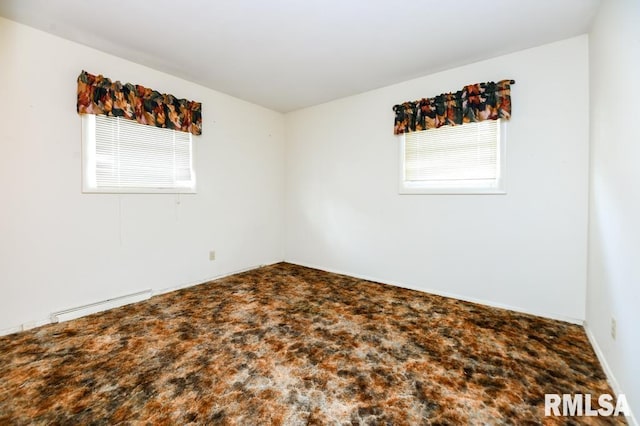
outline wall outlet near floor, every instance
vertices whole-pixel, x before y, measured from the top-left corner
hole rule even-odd
[[[210,261],[214,261],[216,257],[216,254],[214,250],[213,250],[209,252],[209,259]]]
[[[616,319],[613,317],[611,317],[611,331],[610,329],[612,339],[614,340],[616,339],[617,325]]]

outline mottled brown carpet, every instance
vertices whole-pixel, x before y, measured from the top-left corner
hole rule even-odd
[[[0,338],[0,424],[218,424],[241,425],[266,424],[395,424],[529,424],[624,423],[624,418],[544,418],[544,393],[556,393],[612,393],[582,327],[287,264],[281,263],[153,298],[148,301],[75,320]]]

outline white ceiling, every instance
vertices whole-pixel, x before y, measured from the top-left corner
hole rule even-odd
[[[34,27],[278,111],[286,112],[381,87],[457,66],[562,39],[587,32],[600,0],[267,0],[0,0],[0,15]]]

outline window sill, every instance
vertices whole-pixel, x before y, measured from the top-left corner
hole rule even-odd
[[[502,188],[494,188],[480,187],[476,188],[470,187],[430,187],[406,186],[401,184],[399,191],[399,195],[506,195],[507,193],[506,189]]]
[[[82,194],[195,194],[197,193],[195,188],[187,188],[183,189],[171,188],[82,188]]]

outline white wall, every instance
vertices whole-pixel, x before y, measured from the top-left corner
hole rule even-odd
[[[580,321],[585,318],[586,248],[588,173],[588,38],[582,36],[477,63],[287,114],[286,233],[285,260],[423,290],[454,295],[464,299],[477,300],[553,317]],[[398,138],[393,135],[393,104],[460,89],[466,84],[507,78],[517,80],[512,90],[513,117],[508,126],[507,155],[507,195],[398,195]]]
[[[157,290],[199,282],[241,269],[283,260],[284,119],[282,115],[180,79],[0,18],[0,180],[3,184],[0,206],[0,332],[6,332],[24,323],[45,320],[51,312],[151,288]],[[80,119],[76,112],[76,78],[82,69],[125,82],[135,83],[203,103],[203,136],[195,138],[198,194],[181,196],[160,194],[134,195],[81,194]],[[207,256],[210,249],[216,249],[217,259],[211,262]]]
[[[636,416],[640,413],[640,160],[640,120],[638,116],[638,101],[640,93],[640,3],[636,0],[607,0],[602,3],[590,35],[591,153],[591,175],[588,284],[587,291],[587,327],[617,383],[618,391],[625,393]],[[617,320],[617,336],[615,340],[610,335],[611,316]]]

